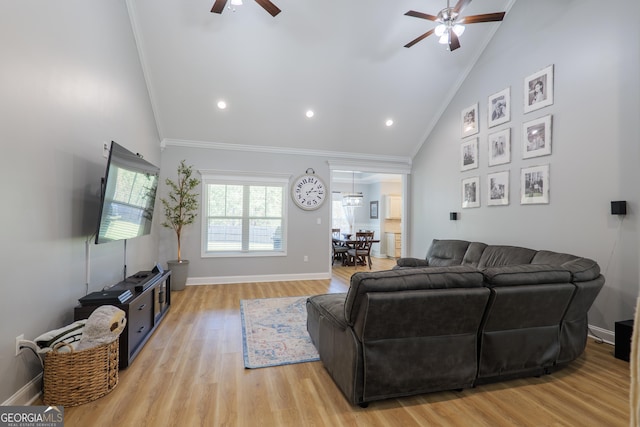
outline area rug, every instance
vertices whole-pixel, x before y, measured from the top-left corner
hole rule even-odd
[[[306,327],[307,314],[306,309],[307,296],[241,300],[240,307],[242,325],[244,362],[245,368],[258,368],[299,363],[319,360],[319,356],[308,334]]]

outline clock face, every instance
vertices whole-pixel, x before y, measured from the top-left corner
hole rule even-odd
[[[292,197],[297,206],[306,210],[311,210],[318,209],[323,203],[326,198],[327,192],[325,184],[319,177],[310,174],[306,174],[295,179],[292,186]]]

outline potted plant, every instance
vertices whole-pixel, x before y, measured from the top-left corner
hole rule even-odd
[[[189,260],[182,260],[181,253],[181,238],[184,227],[194,222],[197,215],[199,194],[193,190],[201,183],[199,179],[192,177],[192,166],[185,165],[185,160],[182,160],[177,168],[178,178],[176,182],[168,178],[164,181],[170,190],[167,198],[161,198],[161,202],[164,208],[165,220],[161,225],[174,230],[177,238],[177,260],[168,261],[168,267],[172,271],[171,284],[172,290],[182,290],[185,288],[188,271]]]

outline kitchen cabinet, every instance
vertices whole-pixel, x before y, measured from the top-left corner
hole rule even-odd
[[[391,195],[386,196],[385,219],[401,219],[402,213],[402,200],[401,196]]]

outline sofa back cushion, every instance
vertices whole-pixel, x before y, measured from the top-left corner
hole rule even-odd
[[[479,261],[477,267],[481,269],[492,267],[497,267],[510,265],[529,264],[533,258],[537,251],[535,250],[526,248],[511,246],[490,245],[485,248]]]
[[[470,266],[452,266],[450,267],[434,267],[403,269],[372,272],[359,272],[352,275],[350,286],[344,306],[347,323],[352,326],[364,304],[366,293],[434,289],[469,288],[483,287],[483,276],[481,272]]]
[[[462,265],[469,265],[475,267],[477,267],[479,263],[483,253],[485,249],[488,245],[484,243],[478,242],[471,242],[469,245],[462,261]]]
[[[537,252],[530,264],[545,264],[561,266],[571,272],[573,282],[580,282],[594,280],[600,275],[600,268],[596,261],[586,258],[579,257],[572,255],[543,250]]]
[[[483,274],[485,278],[486,285],[491,288],[495,287],[508,286],[535,285],[561,283],[569,283],[571,280],[571,273],[563,267],[544,264],[521,264],[516,265],[497,267],[490,267],[483,270]]]
[[[426,258],[430,266],[441,266],[460,265],[464,257],[470,242],[459,240],[442,240],[434,239],[427,253]]]

